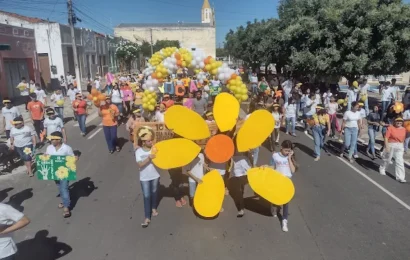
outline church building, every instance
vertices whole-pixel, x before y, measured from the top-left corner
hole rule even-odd
[[[205,54],[215,57],[216,53],[216,38],[215,17],[215,13],[208,0],[204,0],[201,12],[201,23],[188,23],[181,21],[174,23],[124,23],[120,24],[114,28],[114,33],[116,37],[122,37],[128,40],[139,43],[146,41],[155,44],[156,41],[161,40],[179,40],[181,47],[190,49],[194,48],[203,50]]]

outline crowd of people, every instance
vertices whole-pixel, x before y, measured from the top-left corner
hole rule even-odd
[[[403,153],[407,152],[410,137],[403,125],[405,121],[410,121],[410,90],[406,91],[403,100],[405,111],[397,111],[394,106],[400,95],[393,80],[392,85],[387,84],[381,88],[382,98],[381,108],[377,105],[372,105],[369,109],[368,90],[369,86],[364,78],[358,84],[352,83],[343,102],[337,92],[330,88],[322,90],[314,87],[306,81],[298,81],[292,77],[282,81],[275,77],[267,79],[263,76],[259,79],[256,74],[249,74],[249,89],[252,95],[247,116],[240,119],[245,120],[257,109],[265,109],[270,111],[275,121],[274,129],[269,139],[272,156],[270,166],[290,179],[298,167],[295,158],[291,139],[286,139],[280,144],[281,130],[291,138],[297,136],[297,127],[307,134],[312,132],[314,149],[313,159],[319,162],[322,152],[329,154],[329,139],[340,140],[339,154],[342,158],[347,151],[347,159],[353,163],[358,156],[357,138],[367,123],[369,142],[365,153],[372,159],[376,159],[375,138],[377,131],[382,131],[384,138],[384,145],[379,155],[383,160],[379,170],[380,174],[385,175],[386,168],[394,157],[396,179],[400,182],[405,182]],[[214,123],[212,105],[218,93],[230,91],[216,78],[209,78],[201,82],[194,77],[183,73],[166,79],[158,90],[158,100],[154,111],[144,110],[142,99],[144,77],[140,75],[120,75],[103,88],[99,76],[86,87],[89,92],[94,88],[104,93],[106,98],[100,104],[97,109],[100,116],[109,153],[120,152],[121,148],[117,139],[117,130],[122,124],[129,133],[133,152],[139,168],[140,180],[144,201],[144,220],[141,227],[148,227],[152,217],[158,216],[158,191],[160,175],[159,170],[151,161],[155,158],[154,145],[155,136],[153,130],[148,127],[141,128],[136,133],[135,128],[143,122],[153,122],[164,123],[166,110],[175,105],[181,105],[198,113],[209,125]],[[25,164],[28,176],[33,176],[32,163],[35,151],[45,143],[50,143],[44,153],[52,155],[74,156],[78,159],[79,153],[67,145],[67,136],[64,124],[64,107],[68,98],[75,119],[83,136],[87,135],[86,120],[91,103],[86,100],[82,92],[76,89],[75,78],[69,74],[60,78],[60,88],[54,91],[47,102],[46,94],[39,85],[23,78],[18,87],[24,99],[34,127],[26,126],[20,112],[7,97],[3,99],[2,115],[10,150],[16,151]],[[244,153],[236,151],[231,161],[223,164],[212,162],[202,150],[195,160],[180,169],[172,169],[170,172],[176,207],[182,207],[188,204],[180,190],[185,175],[188,179],[189,189],[189,201],[191,206],[198,185],[207,171],[214,169],[220,173],[226,184],[226,194],[232,194],[238,211],[237,217],[241,218],[245,215],[244,189],[247,184],[247,170],[258,165],[259,148]],[[63,210],[63,217],[70,217],[70,198],[67,180],[56,181],[62,202],[57,206]],[[284,205],[272,205],[272,213],[275,217],[282,207],[282,230],[288,232],[288,204]],[[223,134],[234,135],[230,132]]]

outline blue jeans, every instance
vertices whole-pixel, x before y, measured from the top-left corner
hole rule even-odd
[[[314,142],[315,148],[314,146],[315,157],[320,157],[320,152],[324,145],[324,139],[323,130],[326,128],[322,125],[316,125],[312,127],[312,130]]]
[[[87,118],[86,114],[81,114],[83,115],[77,115],[77,120],[79,124],[80,131],[85,134],[86,132],[86,116]]]
[[[352,158],[353,154],[355,150],[356,144],[357,146],[358,128],[356,127],[345,127],[344,130],[344,142],[342,148],[342,153],[344,152],[345,148],[349,148],[349,159]]]
[[[120,114],[124,113],[123,112],[123,103],[112,103],[117,106],[118,109]]]
[[[117,125],[113,125],[115,126],[103,126],[104,133],[107,144],[109,151],[114,151],[117,145]]]
[[[23,160],[24,162],[28,162],[32,161],[32,157],[34,153],[33,150],[33,144],[31,144],[26,146],[20,147],[15,147],[15,149],[19,155],[22,161]],[[26,154],[24,151],[27,148],[31,150],[31,153]]]
[[[252,150],[253,161],[253,165],[255,168],[258,160],[259,151],[260,147],[258,147]]]
[[[286,132],[292,132],[292,134],[295,134],[296,118],[294,117],[290,117],[292,118],[286,118]]]
[[[390,104],[390,101],[382,101],[382,116],[381,120],[383,120],[386,112],[387,112],[387,109]]]
[[[288,100],[290,96],[290,92],[288,95],[285,91],[284,93],[284,103],[288,103]]]
[[[58,187],[61,199],[62,199],[62,203],[65,208],[69,208],[70,206],[70,202],[69,185],[69,181],[65,180],[61,180],[59,181],[55,181],[55,182]]]
[[[302,108],[302,106],[301,108],[302,104],[300,100],[298,101],[296,101],[296,119],[300,118],[299,117],[299,112]]]
[[[371,127],[369,127],[368,130],[369,141],[368,146],[368,150],[373,154],[375,154],[375,139],[376,131]]]
[[[189,181],[189,194],[190,198],[193,198],[194,197],[197,186],[197,184],[198,183],[194,182]]]
[[[64,123],[64,107],[55,107],[54,109],[56,112],[58,116],[58,118],[59,116]]]
[[[258,95],[258,91],[257,84],[252,84],[252,93],[256,95]]]
[[[156,211],[158,204],[158,189],[160,177],[156,179],[148,181],[140,181],[143,194],[144,202],[144,210],[145,218],[147,219],[151,219],[152,210],[155,209]]]

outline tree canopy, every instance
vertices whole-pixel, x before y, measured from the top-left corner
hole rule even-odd
[[[231,55],[249,64],[254,63],[276,63],[278,70],[286,65],[295,74],[307,74],[318,77],[337,77],[344,76],[349,79],[364,75],[381,75],[396,74],[410,70],[410,7],[399,0],[281,0],[278,9],[279,18],[252,22],[248,22],[246,26],[240,26],[235,31],[231,30],[226,36],[226,42],[225,47]]]

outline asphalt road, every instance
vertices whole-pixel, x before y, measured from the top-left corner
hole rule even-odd
[[[184,259],[236,260],[259,259],[326,259],[333,260],[344,259],[377,260],[410,259],[410,220],[410,185],[399,183],[387,176],[380,176],[377,171],[378,164],[362,155],[353,165],[334,156],[322,155],[320,162],[313,162],[313,141],[302,132],[298,132],[298,137],[290,137],[281,132],[281,141],[288,137],[297,144],[296,155],[300,169],[293,177],[297,193],[290,204],[289,233],[282,232],[278,218],[273,218],[266,203],[254,197],[248,186],[246,192],[246,213],[244,218],[237,220],[235,207],[231,196],[225,196],[224,211],[214,220],[206,220],[196,217],[190,207],[176,208],[169,188],[170,180],[168,172],[161,173],[161,181],[159,214],[147,229],[141,229],[140,224],[143,219],[143,202],[135,160],[130,150],[130,143],[126,143],[121,152],[109,156],[99,119],[95,118],[89,125],[90,132],[86,138],[82,137],[72,121],[66,125],[71,146],[82,151],[83,155],[78,163],[78,181],[71,184],[71,192],[74,208],[70,219],[62,219],[62,213],[57,207],[59,200],[55,183],[48,181],[39,181],[21,174],[0,177],[0,201],[9,203],[26,214],[33,222],[15,235],[19,250],[18,260],[41,260],[66,259],[79,260]],[[268,164],[270,154],[265,148],[261,150],[259,164]],[[126,130],[122,126],[118,135],[127,138]]]

